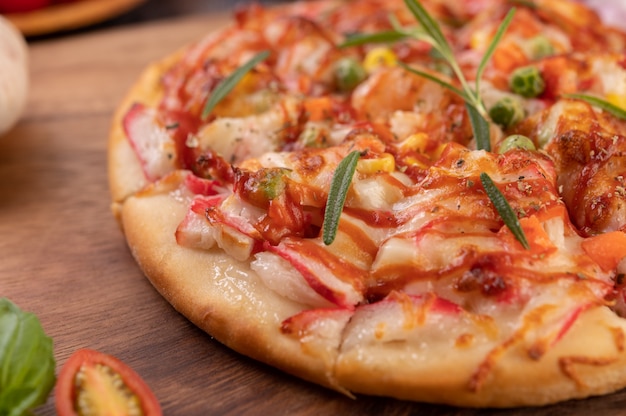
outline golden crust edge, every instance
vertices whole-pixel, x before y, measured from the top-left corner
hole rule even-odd
[[[606,307],[598,306],[582,314],[562,339],[539,358],[533,359],[523,345],[517,345],[504,352],[500,358],[495,360],[482,385],[474,392],[470,387],[470,381],[485,358],[484,352],[467,350],[467,354],[449,354],[436,365],[419,365],[424,356],[416,363],[410,352],[401,350],[397,355],[389,353],[398,346],[370,345],[339,355],[335,376],[339,384],[350,390],[367,394],[388,396],[403,399],[468,407],[491,407],[502,408],[528,406],[541,406],[573,399],[581,399],[611,393],[626,387],[626,354],[623,341],[626,334],[626,323]],[[370,375],[385,367],[399,370],[388,375],[384,383],[374,380]]]
[[[332,376],[333,357],[314,357],[304,352],[299,340],[282,334],[280,328],[283,320],[301,311],[303,306],[283,298],[266,288],[245,263],[232,260],[219,251],[211,252],[190,249],[179,246],[176,242],[174,232],[179,221],[186,211],[186,207],[166,193],[162,195],[129,197],[122,206],[122,227],[132,254],[148,279],[158,292],[179,312],[200,328],[228,347],[242,354],[317,384],[341,391]],[[242,274],[248,278],[242,280]]]
[[[134,194],[148,184],[138,160],[126,136],[123,126],[123,118],[135,102],[140,102],[148,106],[156,106],[164,93],[160,82],[161,78],[169,68],[175,64],[183,55],[187,47],[158,61],[153,62],[146,67],[128,91],[114,111],[110,126],[107,147],[107,166],[109,190],[111,199],[111,209],[116,220],[121,224],[121,207],[125,199]]]

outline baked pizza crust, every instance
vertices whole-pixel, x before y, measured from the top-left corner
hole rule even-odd
[[[503,341],[466,349],[417,348],[409,342],[383,342],[347,348],[343,343],[346,328],[338,328],[319,346],[312,349],[296,338],[281,333],[281,322],[304,310],[306,306],[284,298],[267,288],[246,263],[234,261],[219,249],[204,251],[186,248],[176,244],[175,231],[188,207],[170,193],[138,192],[148,184],[123,130],[121,120],[133,102],[155,105],[161,96],[160,78],[167,69],[181,57],[181,51],[147,67],[114,114],[109,141],[109,176],[113,212],[120,224],[132,254],[156,290],[178,311],[199,327],[233,350],[307,380],[348,394],[359,393],[419,401],[471,407],[502,407],[543,405],[569,399],[609,393],[626,386],[625,322],[606,307],[595,307],[583,313],[563,338],[538,359],[533,359],[521,343],[506,349],[489,365],[479,387],[472,390],[471,381],[485,362],[485,356]]]
[[[302,306],[281,297],[265,287],[255,274],[244,264],[233,261],[218,250],[210,252],[187,249],[178,245],[174,237],[174,231],[186,212],[186,206],[165,193],[161,195],[131,197],[125,201],[120,211],[122,223],[126,238],[133,255],[154,286],[171,305],[192,322],[227,346],[243,354],[303,378],[328,387],[339,388],[332,378],[332,365],[335,357],[316,358],[305,354],[298,341],[280,334],[281,321],[302,310]]]
[[[595,308],[581,316],[563,339],[538,360],[531,359],[527,350],[520,345],[505,352],[496,361],[478,390],[474,392],[470,387],[470,381],[485,358],[485,351],[480,349],[461,349],[444,351],[436,348],[424,350],[417,356],[411,345],[395,344],[384,344],[359,348],[340,354],[336,368],[336,377],[340,385],[350,390],[375,395],[391,396],[396,398],[469,407],[508,407],[545,405],[569,399],[580,398],[610,393],[623,387],[626,382],[626,357],[621,340],[626,330],[623,322],[607,308]]]
[[[160,82],[161,76],[183,55],[183,49],[157,62],[153,63],[146,68],[118,106],[113,116],[109,134],[108,153],[108,163],[109,187],[113,203],[112,208],[114,215],[118,218],[121,203],[129,196],[140,190],[148,184],[139,162],[126,136],[123,126],[123,118],[135,102],[141,102],[147,105],[157,105],[163,93]]]

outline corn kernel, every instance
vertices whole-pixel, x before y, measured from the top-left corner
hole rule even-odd
[[[423,153],[425,152],[428,142],[428,138],[427,134],[423,132],[419,132],[409,136],[402,142],[400,146],[402,150],[407,151],[411,150],[416,151]]]
[[[256,76],[248,72],[242,77],[236,85],[234,89],[235,93],[248,93],[254,91],[257,83]]]
[[[613,93],[608,93],[606,96],[607,101],[616,106],[621,108],[622,109],[626,110],[626,95],[619,94]]]
[[[369,73],[374,72],[381,67],[386,66],[395,66],[397,59],[395,53],[391,49],[384,47],[377,47],[370,50],[365,57],[363,63],[363,68]]]
[[[441,156],[443,152],[447,146],[447,144],[439,144],[438,146],[432,154],[433,161],[434,160],[438,160]]]
[[[479,30],[472,33],[470,40],[470,45],[471,49],[478,50],[486,49],[487,46],[490,41],[490,37],[488,32],[483,30]]]
[[[364,174],[371,174],[383,172],[392,173],[395,169],[395,160],[392,154],[387,153],[383,153],[379,158],[373,159],[359,159],[357,166],[357,171]]]
[[[404,163],[409,166],[413,166],[422,169],[427,169],[429,166],[422,161],[416,158],[411,156],[408,156],[404,158]]]

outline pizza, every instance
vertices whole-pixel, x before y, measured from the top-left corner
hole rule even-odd
[[[113,119],[109,143],[109,177],[113,210],[136,262],[159,293],[193,323],[233,350],[349,396],[364,394],[458,406],[489,407],[535,406],[614,392],[626,386],[626,233],[626,34],[581,3],[567,0],[422,0],[320,0],[267,7],[252,5],[236,9],[230,24],[148,66],[121,103]]]

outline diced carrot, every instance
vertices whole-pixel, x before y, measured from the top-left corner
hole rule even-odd
[[[333,110],[333,103],[330,97],[313,97],[307,99],[304,104],[306,113],[308,114],[308,119],[311,121],[321,121],[327,119],[332,116]]]
[[[527,64],[529,61],[522,49],[518,46],[511,43],[496,49],[492,58],[494,67],[507,73],[509,73],[516,68]]]
[[[626,256],[626,233],[619,231],[614,231],[587,238],[583,241],[581,245],[584,251],[606,271],[615,269],[620,261]]]
[[[527,238],[532,250],[536,251],[537,250],[542,251],[546,249],[553,248],[553,243],[536,215],[533,215],[529,217],[520,218],[520,224]]]
[[[543,224],[550,219],[557,217],[563,218],[564,210],[561,206],[554,206],[543,210],[533,215],[519,219],[519,223],[530,246],[530,251],[534,254],[545,253],[550,252],[556,249],[551,237],[545,229]],[[512,232],[504,225],[500,231],[501,235],[513,244],[514,237]]]

